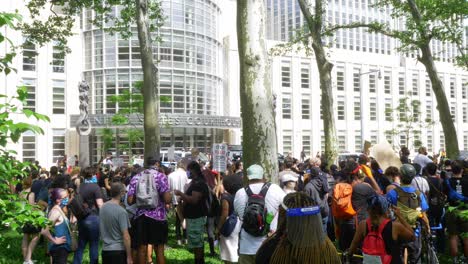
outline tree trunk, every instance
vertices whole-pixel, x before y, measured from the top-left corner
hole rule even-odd
[[[325,50],[322,43],[323,38],[322,31],[322,15],[324,11],[322,0],[315,0],[315,17],[309,8],[313,5],[306,0],[299,0],[300,7],[306,21],[313,40],[312,47],[314,51],[316,62],[320,77],[321,99],[321,104],[323,115],[323,122],[325,141],[325,156],[328,167],[336,162],[337,154],[337,148],[336,131],[334,115],[333,99],[331,73],[333,67],[332,63],[328,61]]]
[[[459,150],[458,141],[456,130],[452,118],[449,105],[444,89],[442,82],[439,77],[437,71],[433,58],[429,44],[424,44],[421,48],[422,56],[418,59],[423,63],[425,67],[432,84],[432,89],[435,95],[437,102],[437,108],[439,112],[439,118],[443,129],[445,140],[447,157],[451,159],[457,158],[459,154]]]
[[[277,150],[276,127],[273,106],[273,98],[270,80],[270,70],[265,43],[265,9],[263,0],[239,0],[237,6],[237,29],[239,56],[240,72],[240,94],[243,137],[242,143],[244,168],[248,168],[251,164],[260,164],[264,169],[265,173],[264,177],[275,183],[278,183],[278,169]]]
[[[137,26],[140,48],[143,73],[143,83],[142,90],[144,105],[143,114],[144,112],[144,152],[145,164],[149,156],[158,160],[159,160],[160,152],[160,139],[159,114],[158,85],[158,69],[154,63],[153,58],[151,34],[149,27],[149,20],[147,12],[148,0],[136,0],[137,18]]]

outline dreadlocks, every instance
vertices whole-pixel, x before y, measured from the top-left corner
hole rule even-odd
[[[271,258],[270,263],[275,264],[288,264],[293,263],[316,264],[335,264],[341,262],[337,252],[333,244],[325,235],[322,229],[322,222],[320,214],[305,215],[299,216],[287,216],[287,209],[298,208],[304,208],[311,207],[316,205],[312,199],[306,194],[299,192],[289,194],[284,198],[282,207],[280,207],[279,214],[277,235],[282,236]]]

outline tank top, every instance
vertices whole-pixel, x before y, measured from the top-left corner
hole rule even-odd
[[[69,253],[71,250],[71,235],[68,228],[68,224],[69,220],[65,218],[62,222],[61,224],[57,225],[54,226],[54,232],[52,233],[53,237],[61,237],[65,236],[67,241],[67,242],[63,244],[57,245],[53,243],[49,242],[49,251],[53,251],[58,249],[61,248],[65,248]]]

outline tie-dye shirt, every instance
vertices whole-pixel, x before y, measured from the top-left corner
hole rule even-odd
[[[163,174],[151,168],[146,170],[139,174],[134,176],[130,182],[128,192],[128,196],[135,196],[136,188],[137,183],[143,172],[144,173],[148,173],[148,171],[154,175],[154,179],[157,190],[159,194],[159,202],[156,208],[152,209],[138,209],[136,213],[137,217],[144,215],[158,221],[165,221],[167,213],[163,196],[164,192],[169,192],[169,186],[167,177]],[[136,197],[133,198],[136,199]]]

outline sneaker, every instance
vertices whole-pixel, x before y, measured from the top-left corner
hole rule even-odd
[[[179,246],[183,245],[182,244],[182,240],[177,240],[178,247]]]

